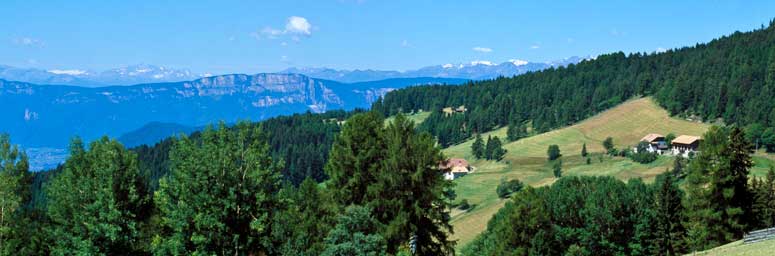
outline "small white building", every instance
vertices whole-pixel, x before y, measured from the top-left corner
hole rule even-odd
[[[701,141],[701,138],[697,136],[682,135],[677,137],[671,142],[672,146],[672,154],[677,156],[688,157],[690,153],[698,151],[699,145]]]
[[[469,173],[472,169],[468,162],[464,159],[458,158],[450,158],[448,161],[440,165],[440,168],[447,170],[444,175],[445,180],[453,180]]]

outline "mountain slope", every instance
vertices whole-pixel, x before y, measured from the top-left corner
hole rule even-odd
[[[710,125],[670,117],[667,111],[660,107],[650,98],[642,98],[626,102],[572,126],[540,134],[505,144],[504,148],[508,151],[503,161],[499,162],[476,160],[471,153],[472,140],[444,149],[444,153],[449,157],[465,158],[477,168],[475,172],[457,180],[456,192],[459,199],[466,199],[472,204],[476,204],[475,210],[465,213],[456,212],[452,221],[455,231],[454,237],[459,239],[460,248],[486,229],[486,224],[494,213],[503,206],[505,200],[498,198],[495,189],[501,180],[517,178],[531,186],[541,186],[551,184],[556,180],[546,162],[546,151],[549,145],[555,144],[560,146],[563,160],[563,175],[608,175],[623,179],[638,177],[650,180],[670,166],[672,162],[669,157],[663,157],[653,163],[645,165],[636,163],[626,158],[598,157],[603,150],[601,143],[606,137],[612,137],[618,148],[630,147],[647,133],[702,135]],[[582,143],[586,143],[588,151],[594,154],[592,164],[587,165],[584,158],[580,157]],[[494,136],[506,139],[506,129],[502,128],[483,134],[483,137]],[[758,157],[757,161],[767,161]]]
[[[72,136],[80,135],[87,141],[103,135],[118,136],[152,122],[176,123],[185,126],[200,126],[218,121],[234,122],[240,120],[259,120],[283,114],[290,114],[308,111],[319,112],[336,109],[367,108],[371,102],[391,90],[419,84],[438,83],[462,83],[467,80],[455,79],[416,78],[353,84],[345,84],[332,81],[315,79],[296,74],[259,74],[255,75],[228,75],[204,78],[185,82],[145,84],[130,86],[117,86],[94,88],[33,84],[0,80],[0,101],[6,111],[0,112],[0,131],[9,133],[15,142],[27,147],[46,147],[63,148]]]
[[[531,122],[538,131],[547,131],[575,123],[614,106],[632,97],[651,96],[671,114],[689,116],[696,120],[716,121],[743,126],[756,124],[775,129],[775,67],[775,21],[770,26],[749,32],[738,32],[703,44],[652,54],[637,53],[627,54],[620,52],[598,56],[596,59],[565,67],[534,72],[516,77],[474,82],[470,86],[454,87],[428,86],[395,91],[387,94],[379,106],[385,115],[392,115],[399,111],[427,110],[441,106],[454,106],[465,105],[469,110],[460,118],[443,118],[440,112],[434,111],[425,123],[431,132],[440,138],[442,145],[454,144],[474,133],[489,131],[495,127],[521,122]]]
[[[122,143],[125,147],[130,148],[144,144],[151,145],[169,137],[176,136],[182,134],[189,134],[195,131],[199,130],[199,128],[182,125],[174,123],[151,122],[139,128],[139,129],[128,132],[118,137],[117,140]]]

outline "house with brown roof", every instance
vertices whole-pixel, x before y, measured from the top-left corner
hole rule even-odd
[[[456,108],[450,107],[446,107],[442,109],[442,112],[446,115],[444,116],[449,116],[456,113],[463,113],[467,111],[467,108],[463,105],[460,106]]]
[[[653,133],[645,136],[640,140],[649,144],[647,148],[648,153],[649,152],[655,152],[659,154],[661,154],[667,150],[669,149],[669,147],[665,140],[665,136],[658,134]],[[637,152],[637,148],[636,146],[636,150]]]
[[[675,155],[679,155],[684,157],[688,157],[689,153],[698,151],[699,145],[701,141],[701,137],[685,135],[681,135],[673,139],[671,143],[672,147],[672,153]]]
[[[453,180],[460,177],[465,175],[471,172],[472,168],[466,160],[461,158],[450,158],[444,163],[440,164],[439,168],[447,170],[444,175],[444,178],[448,180]]]

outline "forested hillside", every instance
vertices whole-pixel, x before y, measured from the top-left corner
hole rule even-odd
[[[724,123],[742,125],[759,124],[765,127],[775,127],[775,55],[775,22],[751,32],[738,32],[706,43],[660,53],[635,53],[627,55],[620,52],[598,56],[595,60],[584,61],[578,64],[518,76],[471,83],[461,86],[430,86],[414,87],[388,93],[381,102],[376,102],[372,107],[388,115],[422,109],[434,111],[423,126],[437,136],[443,145],[450,145],[468,137],[472,134],[489,131],[496,127],[531,121],[534,128],[540,132],[574,123],[635,96],[653,95],[659,103],[673,114],[709,121],[720,118]],[[443,118],[442,108],[465,105],[468,111],[453,118]]]
[[[342,121],[361,110],[353,111],[331,111],[321,114],[306,113],[272,118],[256,123],[265,133],[270,147],[269,152],[273,158],[283,163],[281,170],[284,179],[296,185],[300,184],[306,177],[310,177],[319,182],[327,178],[323,171],[323,167],[328,159],[328,153],[335,137],[340,132]],[[143,145],[130,149],[138,154],[140,168],[148,178],[149,186],[155,189],[158,185],[158,180],[169,173],[169,153],[173,144],[173,138],[169,138],[152,145]],[[190,135],[191,139],[196,140],[200,137],[201,132],[195,132]]]

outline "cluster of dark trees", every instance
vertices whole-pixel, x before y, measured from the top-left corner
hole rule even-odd
[[[169,154],[164,161],[168,172],[159,178],[156,189],[151,187],[153,177],[144,171],[137,153],[106,137],[86,145],[77,138],[70,145],[70,156],[60,168],[41,179],[29,171],[26,155],[10,144],[8,136],[0,136],[0,255],[332,255],[392,255],[413,252],[420,255],[442,255],[453,252],[454,242],[447,238],[451,232],[449,212],[454,195],[439,166],[445,159],[431,134],[417,132],[412,122],[401,115],[387,125],[379,112],[353,114],[341,128],[341,133],[331,142],[328,159],[323,165],[327,180],[319,184],[311,174],[296,186],[283,172],[285,163],[273,157],[270,135],[258,125],[243,122],[230,127],[222,123],[216,128],[209,127],[195,136],[169,139]],[[308,135],[300,134],[301,138],[313,138]]]
[[[584,61],[578,64],[511,77],[470,83],[458,86],[419,86],[391,92],[373,105],[374,109],[390,115],[403,111],[435,110],[422,126],[439,138],[441,145],[449,145],[467,139],[470,135],[489,131],[495,128],[530,121],[535,132],[543,132],[574,123],[631,98],[641,96],[652,96],[671,113],[703,120],[723,119],[724,123],[742,126],[757,124],[765,130],[775,128],[775,66],[775,22],[768,27],[745,33],[739,32],[706,43],[655,54],[636,53],[627,55],[620,52],[598,56],[595,60]],[[446,117],[440,111],[444,106],[465,105],[470,111]]]
[[[635,152],[629,153],[628,157],[635,162],[642,163],[640,164],[645,164],[650,163],[654,161],[658,158],[658,154],[655,152],[648,152],[647,147],[648,149],[648,143],[643,141],[640,141],[636,147],[636,148]]]
[[[355,114],[363,112],[361,109],[353,111],[330,111],[319,114],[307,113],[276,117],[256,123],[266,133],[272,158],[285,163],[280,167],[283,175],[283,179],[295,185],[299,185],[306,177],[311,177],[316,181],[320,182],[328,178],[322,169],[328,158],[329,151],[337,134],[341,131],[341,122]],[[158,180],[169,173],[169,155],[175,138],[169,138],[152,145],[143,145],[130,149],[138,155],[141,172],[150,179],[148,186],[154,191],[158,186]],[[194,132],[188,136],[192,139],[197,139],[201,136],[200,132]]]
[[[472,144],[472,153],[477,159],[481,159],[494,160],[498,161],[502,160],[505,155],[507,151],[502,147],[502,143],[499,137],[495,136],[488,136],[486,143],[485,143],[480,134],[476,134],[475,140]]]
[[[741,238],[745,232],[775,225],[775,169],[771,169],[766,179],[755,179],[749,183],[749,171],[752,165],[753,146],[746,138],[742,129],[713,127],[704,136],[700,153],[686,165],[685,160],[677,158],[675,170],[659,175],[653,184],[646,184],[638,178],[623,182],[611,177],[564,177],[549,187],[527,188],[513,195],[511,201],[492,218],[485,232],[463,250],[464,255],[674,255],[712,248]],[[684,183],[685,190],[679,189],[679,183]]]

